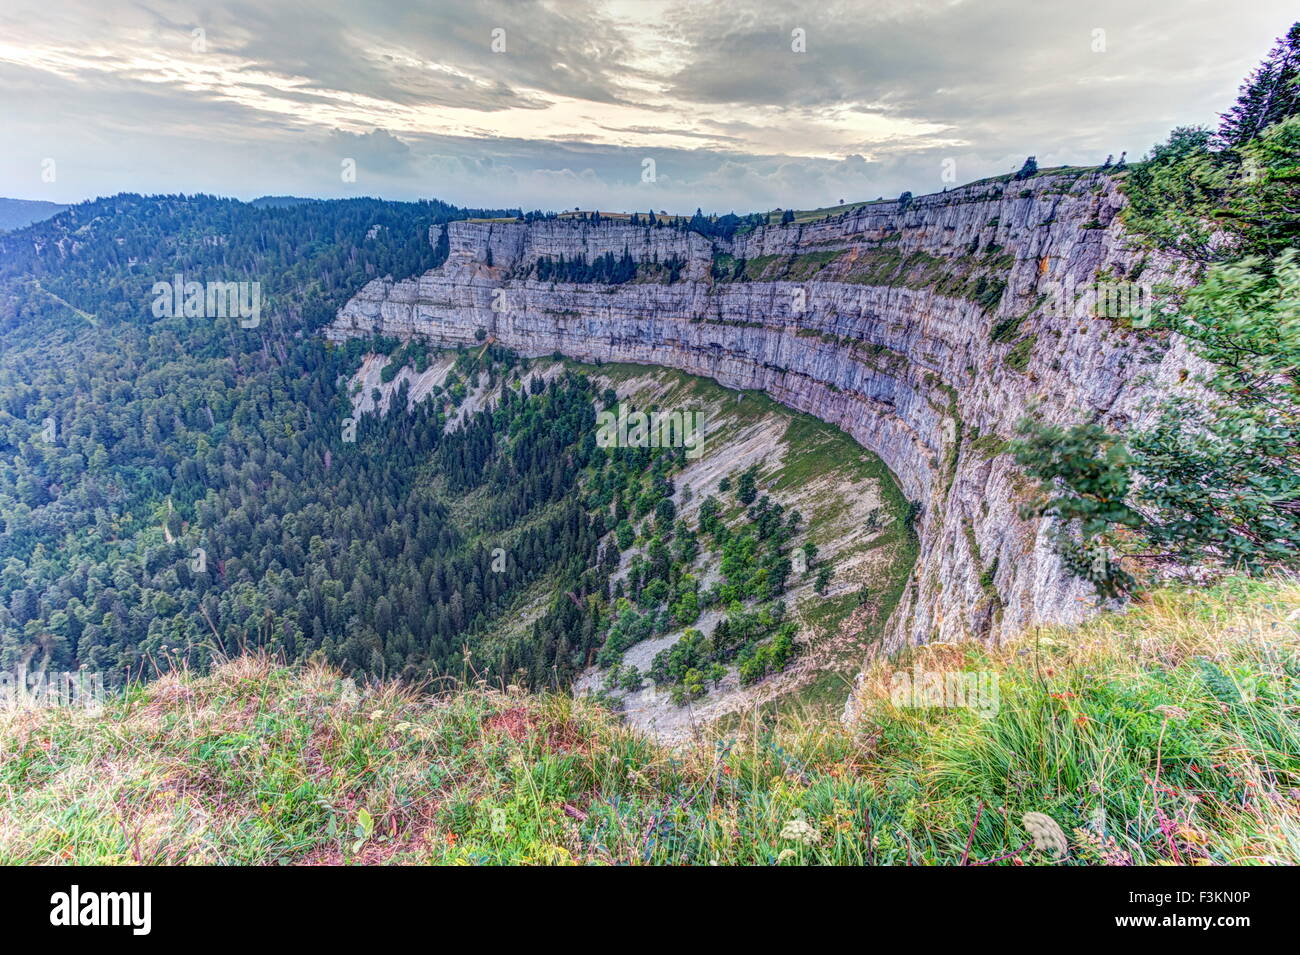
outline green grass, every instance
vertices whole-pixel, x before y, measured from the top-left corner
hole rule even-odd
[[[768,255],[762,255],[746,260],[744,274],[748,280],[753,281],[761,279],[771,271],[780,263],[785,262],[788,256]]]
[[[846,250],[826,250],[816,252],[802,253],[791,257],[785,276],[786,280],[793,281],[801,281],[811,278],[818,272],[845,254]]]
[[[1300,585],[1234,580],[1192,592],[1160,590],[1126,613],[1105,615],[1075,630],[1046,629],[1000,648],[949,644],[919,649],[868,672],[860,698],[862,717],[851,730],[830,719],[787,714],[742,719],[733,729],[673,753],[626,729],[599,707],[570,698],[468,688],[435,697],[392,685],[354,690],[325,668],[289,668],[257,656],[240,658],[203,677],[179,672],[111,699],[100,716],[65,707],[0,716],[0,863],[117,863],[910,864],[1243,864],[1300,862]],[[903,709],[890,700],[889,674],[916,665],[929,670],[996,673],[999,704],[990,719],[966,708]],[[1027,811],[1049,815],[1069,843],[1063,859],[1036,848],[1022,818]]]
[[[789,411],[790,420],[782,439],[791,449],[799,449],[785,461],[772,490],[779,491],[791,489],[834,471],[842,470],[855,476],[862,465],[877,464],[875,468],[867,467],[867,476],[877,479],[893,479],[881,461],[842,431],[809,415]]]
[[[801,224],[813,222],[823,219],[828,215],[839,215],[845,212],[851,212],[867,206],[894,202],[896,198],[859,201],[812,209],[794,211],[794,224]],[[780,223],[782,215],[782,210],[775,210],[770,213],[772,224]]]
[[[1022,339],[1013,346],[1004,357],[1004,363],[1010,368],[1019,372],[1024,372],[1028,366],[1035,345],[1037,341],[1037,334],[1031,334]]]
[[[968,451],[986,460],[999,454],[1006,453],[1010,445],[1011,441],[1001,438],[997,433],[988,433],[972,439],[967,445]]]

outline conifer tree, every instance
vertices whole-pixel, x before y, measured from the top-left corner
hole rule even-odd
[[[1035,156],[1031,155],[1026,160],[1022,167],[1016,174],[1014,178],[1018,181],[1029,179],[1037,173],[1038,169],[1038,165]]]
[[[1237,149],[1252,139],[1266,128],[1300,112],[1300,22],[1296,22],[1277,42],[1269,54],[1243,85],[1236,103],[1229,112],[1222,114],[1218,135],[1219,143],[1226,148]]]

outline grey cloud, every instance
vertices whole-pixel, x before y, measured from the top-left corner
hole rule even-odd
[[[354,159],[363,167],[387,175],[399,174],[413,170],[413,154],[409,145],[385,130],[377,129],[365,134],[359,134],[338,130],[331,131],[328,144],[342,157]]]
[[[608,103],[619,99],[617,79],[625,74],[626,43],[593,2],[578,0],[561,5],[493,0],[469,4],[413,4],[390,0],[350,3],[345,0],[325,0],[307,5],[227,3],[213,17],[218,28],[209,36],[238,38],[231,49],[253,61],[261,69],[305,77],[318,88],[344,89],[405,105],[432,104],[491,110],[542,105],[523,89]],[[492,52],[493,30],[504,30],[505,52]],[[407,55],[418,62],[401,62]]]
[[[1132,3],[1127,0],[1094,0],[1090,4],[1028,3],[999,0],[897,4],[818,3],[799,0],[774,8],[766,4],[736,1],[682,6],[676,30],[689,52],[686,63],[672,78],[671,94],[688,101],[815,110],[841,106],[948,126],[969,143],[1005,142],[1031,131],[1041,144],[1053,130],[1067,143],[1111,129],[1138,115],[1155,128],[1186,117],[1209,99],[1219,103],[1267,46],[1267,35],[1281,31],[1290,20],[1284,2],[1252,4],[1252,17],[1263,25],[1257,43],[1232,47],[1224,43],[1225,28],[1239,28],[1241,18],[1218,2]],[[800,54],[790,50],[790,30],[805,29],[807,52]],[[1106,52],[1093,52],[1094,31],[1105,30]]]
[[[1288,2],[1264,0],[1232,9],[1208,0],[1097,1],[1089,5],[979,0],[671,4],[614,8],[597,0],[557,3],[284,2],[157,0],[112,5],[101,0],[10,0],[0,12],[0,35],[17,48],[71,50],[85,65],[66,75],[0,61],[1,193],[62,201],[118,191],[212,191],[249,197],[270,192],[330,196],[382,193],[398,199],[432,195],[468,204],[741,211],[938,190],[943,160],[956,161],[959,182],[1013,169],[1031,152],[1044,164],[1100,161],[1108,153],[1137,155],[1178,123],[1209,122],[1230,103],[1238,82],[1295,15]],[[421,106],[461,106],[482,115],[481,132],[458,136],[375,117],[360,130],[310,113],[335,101],[338,90],[392,104],[394,116]],[[214,57],[236,56],[248,64],[228,91],[204,91],[121,67],[129,56],[169,55],[191,63],[191,29],[202,25]],[[540,110],[559,97],[592,109],[590,129],[631,144],[623,148],[585,142],[581,125],[540,131],[538,140],[502,135],[501,110]],[[933,125],[933,133],[830,134],[838,118],[870,115]],[[59,157],[59,181],[41,183],[38,164],[46,156]],[[358,159],[358,183],[340,181],[339,156]],[[790,29],[807,29],[808,53],[789,52]],[[493,27],[506,29],[506,54],[488,51]],[[641,183],[641,159],[656,158],[658,182]],[[1106,29],[1108,50],[1098,55],[1089,48],[1094,28]],[[626,122],[609,106],[631,102],[643,108]],[[695,149],[648,148],[668,136]],[[846,158],[806,158],[780,154],[798,149]],[[258,75],[301,77],[290,89]],[[280,109],[261,109],[249,96],[270,97]],[[647,43],[667,58],[646,58]]]

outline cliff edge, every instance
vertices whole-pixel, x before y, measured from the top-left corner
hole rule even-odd
[[[488,336],[523,355],[563,354],[580,360],[657,364],[712,378],[729,387],[755,389],[840,427],[884,460],[918,508],[919,559],[883,648],[970,637],[998,641],[1033,623],[1076,623],[1098,605],[1090,586],[1066,573],[1050,544],[1048,523],[1019,517],[1032,486],[1003,450],[1025,414],[1061,423],[1093,417],[1117,427],[1139,414],[1143,400],[1176,380],[1189,362],[1184,348],[1134,334],[1125,324],[1074,308],[1080,291],[1097,282],[1150,283],[1176,278],[1174,262],[1131,244],[1116,217],[1124,201],[1112,171],[1073,170],[1041,173],[1029,180],[993,179],[914,199],[857,204],[813,222],[763,226],[727,239],[619,220],[464,221],[448,224],[449,257],[443,266],[414,279],[371,281],[345,305],[325,332],[333,341],[376,333],[451,346],[472,345]],[[636,278],[619,284],[538,280],[539,262],[591,262],[606,254],[636,262]]]

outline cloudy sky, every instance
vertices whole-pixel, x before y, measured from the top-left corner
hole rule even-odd
[[[919,193],[1015,168],[1032,152],[1041,165],[1100,162],[1108,154],[1138,156],[1176,124],[1215,122],[1248,72],[1297,15],[1294,0],[872,0],[661,2],[657,0],[474,0],[470,2],[363,0],[3,0],[0,20],[0,196],[68,201],[117,192],[211,192],[248,198],[264,195],[435,197],[469,205],[728,211],[817,206],[910,190]]]

